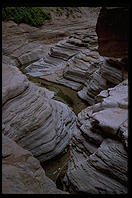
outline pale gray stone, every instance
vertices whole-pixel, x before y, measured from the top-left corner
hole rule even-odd
[[[97,151],[92,154],[86,159],[80,160],[78,161],[74,152],[71,155],[71,160],[68,167],[67,173],[65,177],[65,185],[67,180],[67,178],[73,189],[81,193],[100,194],[126,194],[127,192],[127,185],[126,187],[127,179],[127,156],[126,151],[125,151],[121,142],[109,139],[105,139]]]
[[[3,82],[4,80],[2,92],[5,103],[2,108],[2,123],[4,127],[3,133],[17,142],[22,146],[27,149],[31,151],[40,161],[45,161],[57,155],[62,152],[69,143],[72,136],[72,131],[74,127],[76,118],[75,114],[71,110],[68,106],[58,101],[52,100],[53,92],[49,91],[45,88],[38,87],[38,86],[28,81],[26,77],[15,67],[12,67],[3,65]],[[23,85],[25,81],[25,86]]]

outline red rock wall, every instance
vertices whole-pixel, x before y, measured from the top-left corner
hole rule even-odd
[[[128,8],[120,7],[105,7],[100,10],[100,11],[98,19],[97,18],[96,30],[98,38],[98,46],[99,44],[98,50],[100,55],[103,56],[112,57],[119,58],[117,57],[123,58],[128,56],[128,37],[129,23]]]

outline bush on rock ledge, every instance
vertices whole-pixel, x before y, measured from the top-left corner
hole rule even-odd
[[[5,21],[12,20],[16,23],[18,24],[20,23],[24,23],[28,24],[32,26],[36,26],[37,27],[43,25],[45,20],[47,20],[51,19],[51,17],[50,13],[46,13],[42,8],[36,7],[7,7],[2,9],[2,20]]]

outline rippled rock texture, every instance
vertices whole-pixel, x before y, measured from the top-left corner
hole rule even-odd
[[[3,133],[14,140],[18,143],[23,147],[30,151],[42,162],[51,158],[62,152],[69,143],[72,136],[72,131],[74,127],[76,118],[75,114],[71,110],[68,106],[60,102],[50,99],[54,96],[54,92],[49,91],[44,88],[41,88],[28,81],[26,77],[15,67],[8,66],[3,64],[2,85],[3,86],[2,93],[3,100],[2,115]]]
[[[24,149],[17,144],[12,140],[6,136],[2,135],[2,193],[5,194],[69,194],[67,193],[62,191],[56,188],[56,184],[45,175],[45,171],[43,169],[40,165],[40,163],[37,159],[33,157],[32,153]]]
[[[98,33],[99,28],[103,28],[98,22],[96,34],[95,30],[95,26],[89,27],[85,20],[73,25],[69,24],[54,26],[51,25],[51,29],[35,28],[29,26],[24,24],[17,25],[12,22],[3,23],[2,34],[3,47],[2,50],[3,55],[2,82],[2,122],[3,134],[16,141],[19,145],[28,150],[42,163],[56,156],[64,150],[70,144],[70,158],[68,162],[65,177],[60,179],[63,185],[64,190],[67,190],[72,193],[113,194],[123,194],[127,193],[127,170],[128,130],[128,74],[127,70],[123,73],[122,68],[126,69],[128,62],[126,55],[126,45],[120,45],[125,46],[122,55],[118,56],[111,55],[107,57],[102,57],[108,54],[109,40],[113,39],[112,44],[117,38],[114,33],[109,36],[101,29],[102,33]],[[78,92],[78,96],[89,103],[91,105],[79,113],[77,118],[68,106],[60,102],[53,100],[54,92],[39,87],[27,80],[26,76],[21,73],[17,68],[12,66],[24,67],[24,72],[31,76],[41,78],[47,80],[69,87]],[[104,45],[104,48],[99,48],[99,54],[97,41],[99,41],[99,45]],[[107,48],[104,41],[108,39]],[[111,12],[114,9],[106,9]],[[101,35],[97,39],[97,33]],[[112,31],[112,29],[107,27],[107,29]],[[62,38],[64,39],[57,39],[57,37]],[[5,159],[9,157],[5,155]]]
[[[97,19],[97,13],[95,17],[91,18],[77,23],[69,24],[71,23],[65,25],[60,23],[60,27],[58,24],[56,27],[52,24],[45,29],[44,27],[38,28],[31,27],[27,25],[23,24],[17,25],[13,22],[3,23],[2,33],[3,51],[3,61],[5,64],[9,64],[23,68],[25,73],[31,76],[44,79],[53,82],[66,86],[78,92],[78,96],[82,99],[87,101],[91,105],[93,105],[95,101],[95,96],[103,90],[116,85],[123,80],[127,78],[127,72],[122,74],[122,69],[120,65],[124,64],[121,58],[117,58],[113,59],[113,57],[109,58],[103,57],[98,53],[98,40],[95,28],[96,23]],[[59,38],[61,41],[55,43],[53,38]],[[90,21],[94,20],[94,26],[90,25]],[[14,44],[14,37],[16,42]]]
[[[57,83],[69,87],[74,90],[78,91],[78,96],[82,99],[87,101],[91,105],[93,105],[95,101],[95,96],[103,90],[109,88],[107,87],[113,86],[118,84],[128,77],[128,72],[122,73],[122,65],[126,67],[127,63],[121,58],[112,58],[114,57],[109,58],[100,56],[97,50],[97,35],[93,30],[91,33],[86,30],[81,33],[75,33],[61,41],[59,41],[55,46],[51,47],[49,53],[38,61],[33,63],[26,67],[24,71],[31,76],[37,77]]]
[[[114,12],[117,9],[107,9],[103,8],[101,11],[98,20],[96,29],[98,34],[99,50],[100,55],[109,56],[105,58],[101,57],[102,62],[100,66],[90,77],[85,83],[85,87],[77,93],[83,98],[90,101],[90,98],[94,100],[89,103],[93,105],[83,110],[78,114],[77,123],[77,127],[74,132],[72,140],[70,158],[67,171],[63,181],[64,188],[69,189],[70,192],[101,194],[126,194],[128,190],[127,187],[127,162],[128,158],[127,154],[128,146],[128,88],[127,71],[122,73],[122,68],[126,68],[128,64],[127,61],[127,49],[128,41],[126,37],[121,37],[122,33],[118,27],[124,25],[119,22],[119,18],[123,15],[127,26],[127,14],[121,13],[119,8],[119,14]],[[114,41],[116,44],[112,46],[109,54],[109,48]],[[118,42],[120,42],[119,46],[115,46]],[[118,19],[114,21],[114,16]],[[123,28],[123,34],[126,35]],[[121,38],[124,39],[122,43]],[[127,11],[124,8],[123,11]],[[119,32],[115,31],[118,29]],[[112,13],[108,15],[107,13]]]
[[[66,38],[58,43],[50,49],[49,54],[38,61],[33,63],[25,68],[25,72],[30,75],[32,76],[36,76],[41,78],[67,86],[77,91],[82,87],[82,84],[84,84],[87,78],[87,76],[95,71],[98,66],[100,60],[99,59],[97,60],[98,56],[98,52],[90,52],[90,50],[86,48],[89,46],[89,42],[94,43],[96,46],[96,36],[93,32],[92,34],[87,36],[87,31],[86,31],[82,33],[73,34],[72,36]]]
[[[70,155],[70,159],[68,163],[68,167],[67,172],[63,181],[64,186],[73,192],[76,191],[79,193],[108,194],[122,194],[127,193],[127,164],[128,156],[127,158],[128,138],[128,128],[127,130],[128,122],[128,81],[126,80],[121,83],[114,88],[110,88],[101,92],[96,98],[99,102],[92,106],[88,107],[78,114],[77,123],[77,129],[74,130],[72,141],[72,146]]]
[[[38,61],[33,63],[26,67],[24,71],[29,75],[35,77],[39,77],[39,78],[54,82],[69,87],[74,90],[78,91],[78,96],[84,100],[85,100],[90,104],[94,104],[94,97],[101,91],[106,88],[108,88],[107,81],[101,74],[101,67],[104,68],[104,58],[100,56],[97,50],[97,37],[95,31],[92,31],[90,34],[87,30],[82,33],[76,33],[70,36],[59,42],[54,46],[50,50],[48,55],[42,58]],[[111,71],[111,66],[107,68]],[[121,72],[119,72],[119,73],[121,77]]]
[[[73,18],[71,13],[68,18],[65,12],[68,12],[68,9],[61,10],[63,14],[65,15],[60,17],[56,12],[57,8],[55,7],[46,7],[45,10],[51,12],[52,18],[52,19],[49,23],[48,21],[43,25],[39,28],[30,26],[22,23],[18,25],[12,21],[4,22],[2,22],[2,50],[3,60],[4,62],[12,65],[19,66],[25,64],[29,64],[33,61],[35,61],[45,56],[45,55],[49,49],[52,45],[52,44],[57,42],[65,37],[69,36],[71,33],[76,32],[81,28],[82,31],[88,27],[88,26],[93,27],[95,28],[97,17],[100,9],[99,7],[95,8],[85,7],[77,8],[73,8],[73,13],[74,17]]]

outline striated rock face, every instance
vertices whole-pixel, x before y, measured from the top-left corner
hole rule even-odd
[[[121,8],[122,12],[117,16],[116,11],[120,11],[120,9],[114,8],[107,8],[101,10],[97,24],[97,36],[95,31],[95,27],[89,27],[85,21],[74,24],[62,24],[47,26],[47,31],[44,27],[38,28],[33,28],[24,24],[17,25],[13,22],[3,23],[3,43],[2,94],[2,123],[3,133],[7,139],[11,138],[24,148],[30,151],[38,159],[46,164],[47,160],[51,159],[64,151],[68,153],[68,163],[58,165],[58,173],[55,169],[51,174],[57,174],[57,183],[61,182],[61,187],[71,193],[112,194],[127,194],[127,172],[128,130],[128,75],[127,68],[128,64],[127,51],[127,34],[125,31],[119,32],[120,28],[119,20],[124,16],[122,25],[126,25],[124,21],[127,20],[126,13],[127,9]],[[25,167],[29,166],[25,158],[18,162],[13,160],[13,166],[9,161],[8,166],[5,162],[11,158],[3,148],[3,157],[4,164],[3,169],[4,180],[7,184],[10,177],[12,181],[9,182],[9,189],[13,188],[13,192],[17,192],[22,189],[25,192],[30,193],[43,191],[42,193],[49,192],[47,184],[52,187],[51,181],[42,173],[45,182],[44,187],[39,186],[37,191],[33,188],[34,184],[31,177],[21,178],[22,175],[28,175],[32,172]],[[89,103],[91,105],[80,112],[77,117],[75,115],[68,106],[60,102],[53,100],[54,92],[49,91],[45,88],[41,88],[30,82],[17,68],[12,66],[21,66],[28,75],[60,84],[68,87],[78,92],[78,96]],[[13,179],[18,177],[18,184],[23,185],[19,188]],[[29,183],[29,192],[28,190],[24,183]],[[99,50],[98,54],[97,38],[98,34]],[[3,192],[7,192],[5,186]],[[31,159],[31,170],[33,165]],[[11,145],[16,143],[6,143]],[[122,72],[123,67],[126,71]],[[4,149],[8,146],[3,145]],[[25,168],[21,171],[20,167]],[[63,40],[59,41],[62,36]],[[19,158],[15,157],[16,161]],[[18,167],[17,163],[21,164]],[[39,179],[41,180],[41,173]]]
[[[67,173],[68,180],[72,185],[74,190],[78,191],[80,193],[102,194],[123,194],[127,193],[127,173],[126,175],[127,167],[127,157],[126,152],[123,148],[122,144],[118,141],[112,140],[108,138],[109,139],[105,139],[101,145],[96,152],[95,152],[88,157],[80,161],[74,160],[74,165],[68,167],[70,167]]]
[[[47,29],[44,28],[46,27],[36,28],[23,24],[20,24],[19,26],[12,22],[4,23],[2,24],[3,58],[3,62],[6,64],[10,64],[16,66],[21,66],[24,68],[24,72],[31,76],[43,79],[63,85],[68,87],[78,92],[78,96],[82,99],[87,101],[91,105],[93,105],[95,101],[95,96],[103,90],[116,85],[128,77],[127,73],[122,73],[122,69],[121,65],[124,64],[126,68],[128,64],[123,61],[122,58],[103,58],[98,52],[97,39],[97,35],[95,31],[95,24],[93,27],[88,23],[93,20],[96,25],[95,20],[97,22],[97,13],[95,18],[88,18],[87,21],[70,24],[65,25],[58,22],[58,25],[54,26],[53,24],[47,25]],[[56,38],[60,38],[56,42],[56,43],[52,41]],[[16,41],[19,45],[15,45],[14,40],[14,36]],[[61,37],[63,34],[63,40],[58,41]],[[49,46],[49,41],[51,43]]]
[[[8,66],[3,64],[3,70],[2,79],[3,83],[2,95],[4,103],[2,109],[2,115],[3,133],[14,140],[18,143],[23,147],[30,151],[42,162],[51,158],[62,152],[69,143],[72,136],[72,131],[74,127],[76,118],[75,114],[71,110],[68,106],[60,102],[50,99],[54,96],[53,92],[49,91],[44,88],[41,88],[28,81],[26,77],[15,67]]]
[[[95,27],[96,22],[98,14],[100,9],[99,7],[95,8],[87,7],[73,8],[73,14],[70,13],[69,17],[67,17],[65,12],[68,12],[68,9],[61,10],[64,15],[66,16],[59,16],[56,11],[58,9],[55,7],[45,7],[46,13],[48,9],[52,16],[52,20],[48,21],[43,25],[39,28],[33,27],[22,23],[18,25],[12,21],[4,22],[2,22],[2,53],[3,57],[2,58],[5,64],[10,64],[15,66],[19,66],[25,64],[29,64],[33,61],[35,61],[43,57],[47,54],[47,52],[52,45],[53,43],[57,42],[65,37],[69,36],[71,33],[76,32],[81,28],[82,31],[86,29],[89,26]]]
[[[110,57],[114,57],[118,58],[118,57],[122,58],[124,57],[128,57],[128,26],[129,22],[128,13],[128,7],[105,7],[100,10],[100,13],[97,21],[96,30],[98,36],[98,40],[99,48],[98,48],[100,55]]]
[[[99,102],[94,105],[89,107],[88,107],[78,114],[77,123],[77,127],[74,131],[72,140],[72,144],[69,163],[68,164],[68,168],[65,177],[63,181],[64,189],[67,188],[71,191],[77,191],[78,193],[107,194],[122,194],[127,193],[127,164],[128,156],[127,158],[128,138],[128,131],[127,127],[128,119],[128,81],[126,80],[121,83],[113,88],[110,88],[101,92],[95,99]]]
[[[17,144],[12,140],[6,136],[2,135],[2,193],[7,194],[69,194],[56,188],[56,186],[54,182],[48,178],[45,174],[45,172],[40,165],[40,162],[32,156],[31,152],[30,152],[24,149]]]
[[[82,33],[76,33],[70,36],[59,42],[54,46],[50,49],[49,53],[38,61],[33,63],[26,67],[24,71],[31,76],[36,77],[57,83],[71,88],[74,90],[78,91],[78,96],[82,99],[87,101],[91,105],[93,105],[95,100],[95,96],[100,93],[100,91],[106,89],[110,86],[114,86],[120,83],[120,82],[128,77],[128,72],[122,73],[122,65],[127,67],[128,63],[123,62],[122,58],[105,58],[99,55],[97,51],[97,36],[93,30],[90,34],[87,30]]]
[[[115,74],[115,69],[112,73],[110,64],[107,70],[105,73],[106,63],[104,58],[100,56],[96,49],[97,45],[97,36],[93,30],[90,34],[87,30],[82,33],[76,33],[70,36],[59,42],[53,47],[50,50],[49,54],[38,61],[33,63],[26,67],[24,71],[29,75],[35,77],[39,77],[39,78],[54,82],[69,87],[74,90],[78,91],[78,95],[81,99],[86,100],[90,105],[94,104],[94,97],[101,91],[109,87],[106,83],[110,80],[106,77],[111,73],[111,76]],[[119,78],[118,82],[121,81],[122,74],[119,68],[119,76],[116,78]]]
[[[63,40],[58,42],[57,44],[50,48],[50,50],[47,55],[38,61],[33,63],[26,67],[24,71],[31,76],[36,76],[40,78],[44,79],[64,85],[78,91],[87,78],[88,75],[90,74],[98,68],[99,61],[98,58],[98,54],[96,51],[92,52],[91,53],[89,49],[86,48],[90,47],[93,49],[92,45],[96,44],[96,34],[92,31],[88,34],[88,30],[83,31],[83,33],[76,33],[72,35],[69,37],[67,37]]]

